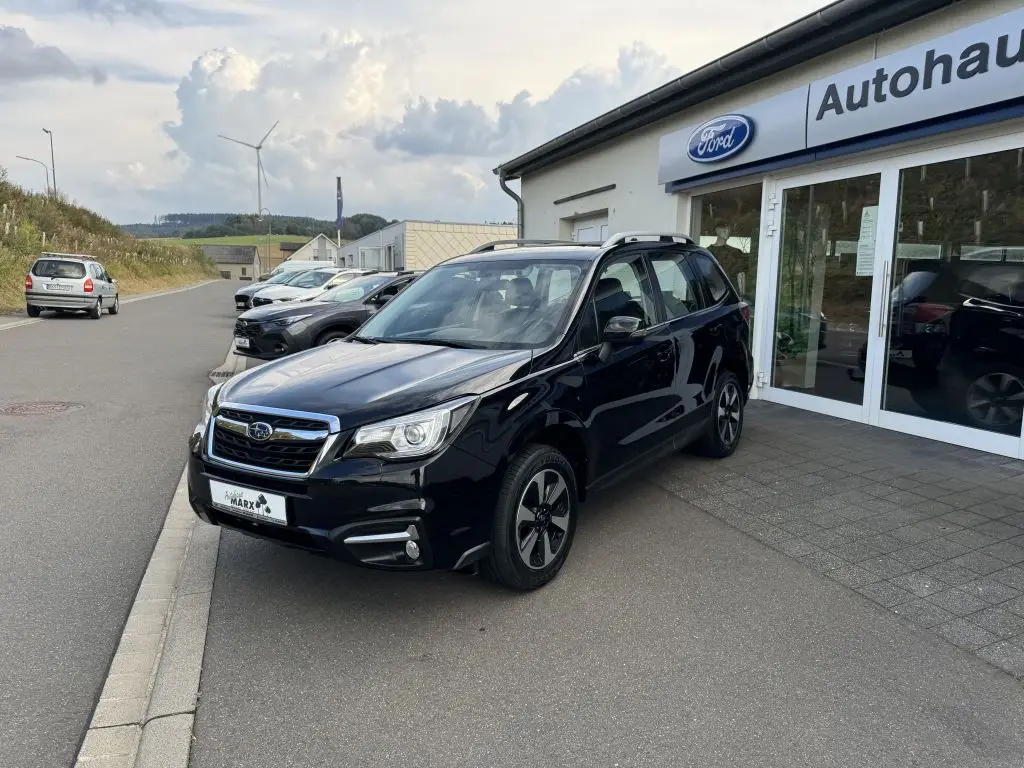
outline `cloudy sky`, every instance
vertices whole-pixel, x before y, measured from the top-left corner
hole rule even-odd
[[[148,221],[162,212],[255,211],[255,160],[252,151],[217,139],[219,132],[255,143],[279,119],[263,155],[270,186],[263,203],[276,213],[333,218],[335,175],[344,177],[346,212],[368,211],[391,217],[476,221],[513,218],[514,206],[498,189],[492,167],[615,106],[820,7],[824,0],[733,0],[730,4],[669,0],[335,0],[0,0],[0,162],[19,184],[42,190],[44,170],[14,156],[50,157],[43,126],[55,132],[57,183],[65,193],[121,223]]]

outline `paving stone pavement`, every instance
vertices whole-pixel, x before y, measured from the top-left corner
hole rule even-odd
[[[1018,678],[1024,680],[1024,462],[992,455],[760,401],[750,402],[741,447],[734,456],[720,462],[685,455],[666,460],[654,483],[912,622],[935,633]]]

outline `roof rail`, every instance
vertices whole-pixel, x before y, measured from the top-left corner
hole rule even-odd
[[[510,239],[508,240],[499,240],[486,243],[476,247],[468,252],[471,254],[493,251],[500,245],[513,245],[518,247],[522,247],[538,245],[583,246],[594,247],[597,243],[584,243],[572,241],[545,239]]]
[[[631,241],[635,241],[643,237],[657,237],[660,242],[664,243],[681,242],[687,244],[695,244],[694,240],[689,236],[681,233],[671,233],[656,231],[629,231],[614,234],[606,241],[601,245],[602,249],[608,249],[623,245]]]

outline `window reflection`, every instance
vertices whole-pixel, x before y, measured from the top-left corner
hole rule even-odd
[[[883,409],[890,411],[1019,437],[1024,409],[1024,151],[1020,149],[905,169],[901,172],[897,243],[894,255]]]
[[[692,235],[701,246],[711,251],[716,257],[742,298],[755,310],[758,253],[762,202],[762,185],[760,183],[695,197],[692,204]]]

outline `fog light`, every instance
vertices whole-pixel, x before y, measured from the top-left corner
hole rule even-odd
[[[408,541],[405,545],[405,552],[408,558],[412,560],[417,560],[420,555],[420,546],[414,541]]]

